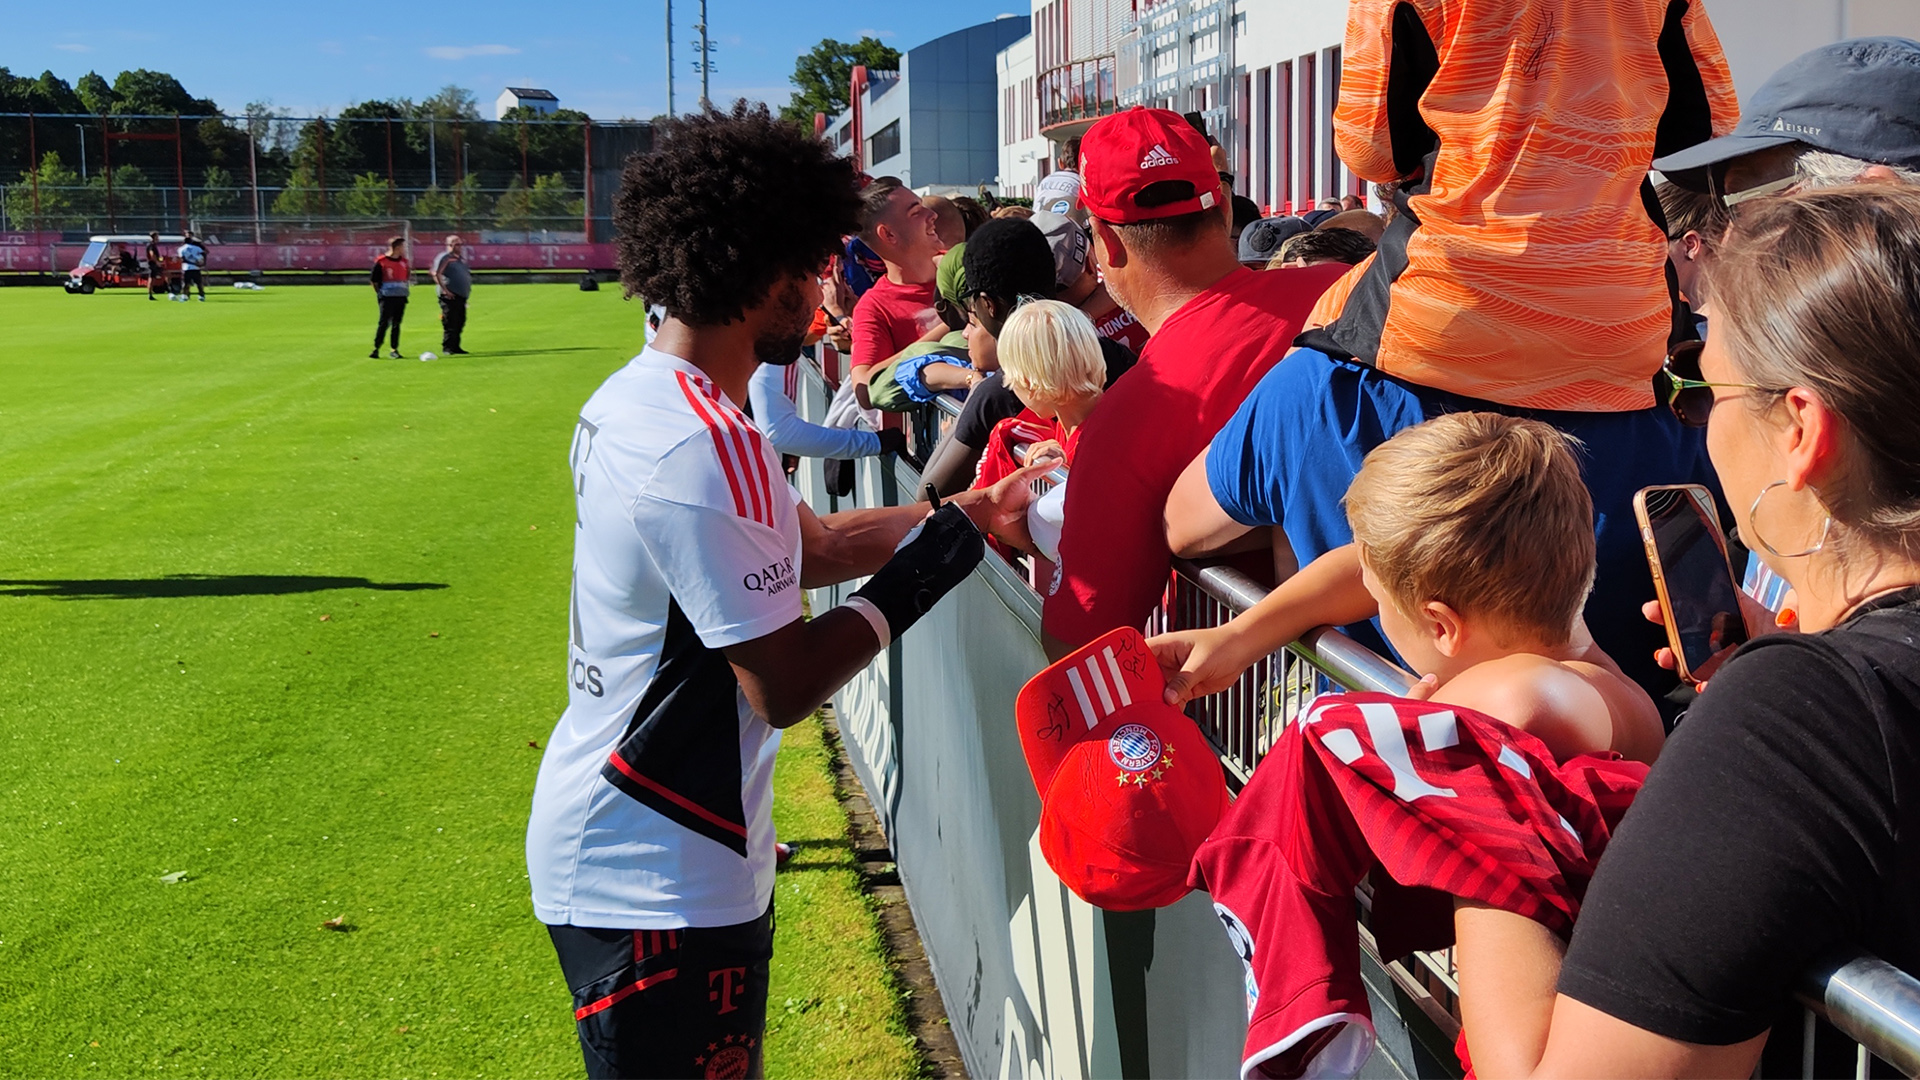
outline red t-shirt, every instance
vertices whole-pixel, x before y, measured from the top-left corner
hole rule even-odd
[[[1237,269],[1169,316],[1140,352],[1138,364],[1108,390],[1082,431],[1066,500],[1059,566],[1044,606],[1044,632],[1074,648],[1120,626],[1142,627],[1163,594],[1172,562],[1162,521],[1169,492],[1183,470],[1202,451],[1259,380],[1286,353],[1319,295],[1349,267],[1333,263],[1295,269],[1260,271]]]
[[[1116,306],[1113,310],[1094,319],[1094,326],[1097,334],[1122,344],[1137,355],[1142,353],[1149,338],[1148,332],[1127,309]]]
[[[852,363],[856,366],[881,364],[921,337],[940,318],[933,310],[937,287],[933,281],[915,285],[897,284],[882,276],[861,296],[852,313]]]

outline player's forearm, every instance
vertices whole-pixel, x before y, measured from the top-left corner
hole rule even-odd
[[[844,511],[820,517],[820,533],[807,537],[802,564],[802,585],[810,588],[833,584],[873,573],[890,558],[906,534],[928,514],[924,503],[903,506]]]
[[[798,620],[769,636],[725,650],[751,708],[775,728],[785,728],[810,716],[879,653],[879,640],[868,621],[850,608],[838,607],[810,620]]]

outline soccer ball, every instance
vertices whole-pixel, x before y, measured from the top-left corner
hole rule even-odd
[[[419,361],[426,362],[435,360],[438,358],[436,353],[430,352],[423,352],[419,357]]]

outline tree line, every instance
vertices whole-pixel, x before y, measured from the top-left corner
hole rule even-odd
[[[111,82],[91,71],[71,85],[48,71],[33,79],[0,68],[0,113],[35,113],[36,120],[0,116],[0,182],[6,183],[5,210],[14,227],[69,228],[105,219],[109,174],[115,217],[179,219],[177,189],[185,180],[188,220],[252,217],[250,186],[256,176],[267,215],[284,219],[409,217],[462,228],[532,229],[581,218],[586,114],[565,108],[545,117],[519,107],[499,121],[482,120],[474,93],[452,85],[421,101],[406,99],[360,101],[329,117],[298,119],[266,102],[251,102],[237,114],[224,115],[212,100],[192,96],[173,75],[143,69],[123,72]],[[522,124],[518,120],[572,121],[568,124]],[[125,137],[160,134],[164,141]],[[33,218],[36,180],[40,212]]]

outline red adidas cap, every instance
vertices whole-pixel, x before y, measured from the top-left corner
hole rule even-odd
[[[1193,855],[1227,808],[1228,794],[1219,760],[1191,719],[1163,701],[1164,679],[1139,630],[1124,627],[1108,633],[1039,673],[1022,688],[1015,703],[1022,745],[1042,803],[1039,837],[1042,854],[1064,883],[1087,902],[1112,910],[1141,910],[1171,904],[1188,892],[1187,878]]]
[[[1080,169],[1083,180],[1081,205],[1099,219],[1116,224],[1130,224],[1209,209],[1220,203],[1221,181],[1205,138],[1178,114],[1168,110],[1134,107],[1097,121],[1083,136],[1080,153]],[[1160,181],[1184,181],[1192,186],[1193,196],[1145,207],[1136,201],[1145,188]]]

